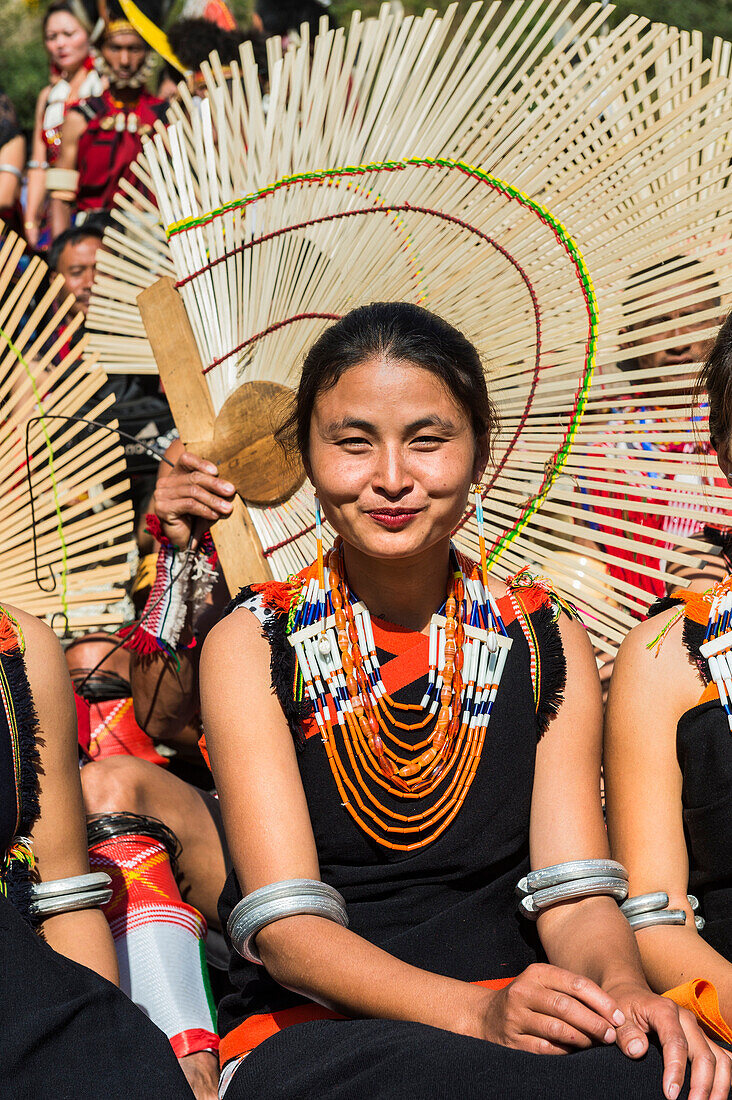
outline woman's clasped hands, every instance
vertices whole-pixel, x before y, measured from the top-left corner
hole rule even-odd
[[[601,1044],[616,1043],[626,1056],[639,1059],[647,1052],[650,1034],[655,1034],[664,1058],[663,1095],[669,1100],[677,1100],[684,1082],[687,1062],[691,1065],[689,1100],[728,1100],[732,1078],[732,1058],[705,1035],[693,1014],[640,985],[624,984],[606,991],[589,979],[552,965],[537,963],[531,965],[509,984],[497,991],[482,990],[477,1000],[477,1018],[470,1027],[470,1033],[502,1045],[538,1054],[563,1054]]]

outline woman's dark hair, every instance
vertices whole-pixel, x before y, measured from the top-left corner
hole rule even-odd
[[[376,357],[413,363],[438,377],[457,404],[470,418],[476,440],[486,440],[488,450],[498,426],[497,411],[488,394],[483,366],[477,349],[464,335],[440,317],[425,309],[409,303],[385,302],[360,307],[347,314],[323,333],[310,349],[305,359],[298,389],[291,412],[276,434],[276,438],[289,454],[298,451],[307,462],[312,412],[318,395],[336,384],[349,368]]]
[[[697,399],[707,393],[709,402],[709,424],[710,442],[717,452],[727,444],[732,434],[732,312],[722,324],[713,346],[699,375],[696,387]]]
[[[49,18],[54,14],[61,12],[72,15],[85,29],[89,34],[94,22],[90,13],[87,9],[87,4],[81,3],[74,4],[69,0],[52,0],[43,15],[42,26],[44,34]]]

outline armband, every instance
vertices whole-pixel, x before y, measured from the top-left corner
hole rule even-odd
[[[20,181],[22,181],[23,175],[22,171],[20,170],[14,165],[8,163],[0,162],[0,172],[4,172],[13,175]]]
[[[282,881],[265,886],[247,895],[233,909],[227,923],[227,930],[234,949],[246,960],[261,965],[261,959],[252,946],[252,942],[263,927],[285,918],[298,915],[317,915],[346,927],[349,923],[344,900],[340,893],[320,880],[295,879]]]
[[[76,197],[78,190],[80,174],[78,170],[52,167],[47,170],[46,177],[46,189],[55,197],[67,201],[73,201]]]
[[[562,902],[578,900],[590,896],[610,896],[620,903],[626,899],[628,894],[628,872],[619,862],[606,859],[589,859],[572,861],[533,871],[519,881],[516,890],[521,899],[519,909],[522,915],[535,921],[542,911]]]
[[[48,161],[29,160],[26,165],[27,169],[40,169],[47,170],[49,167]]]
[[[667,893],[659,891],[636,896],[628,899],[621,906],[621,910],[628,920],[631,928],[634,932],[643,928],[661,925],[686,925],[686,912],[681,909],[668,909],[669,897]],[[694,920],[697,930],[701,931],[705,924],[704,918],[696,913],[699,907],[698,899],[692,895],[687,895],[692,910],[695,914]]]
[[[179,647],[181,634],[187,620],[194,635],[200,616],[217,576],[217,557],[210,531],[204,534],[196,550],[177,550],[162,533],[159,518],[152,514],[147,516],[147,529],[161,544],[157,559],[155,579],[138,624],[120,629],[120,636],[125,637],[125,647],[143,655],[159,652],[174,654]]]
[[[31,887],[30,914],[34,919],[42,920],[58,914],[97,907],[107,903],[112,898],[112,881],[109,875],[103,872],[93,872],[72,877],[36,884]]]

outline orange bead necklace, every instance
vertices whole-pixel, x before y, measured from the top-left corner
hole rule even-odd
[[[359,826],[382,846],[406,852],[433,842],[453,820],[467,795],[480,759],[490,714],[511,643],[494,599],[478,579],[465,579],[455,554],[443,615],[434,615],[430,621],[428,687],[421,704],[402,704],[387,693],[382,680],[369,612],[350,592],[344,574],[340,539],[326,560],[328,590],[324,567],[306,588],[290,637],[342,803]],[[425,737],[414,744],[400,738],[395,731],[424,731]],[[414,813],[404,813],[399,803],[420,802]],[[404,722],[395,715],[415,713],[415,722]]]

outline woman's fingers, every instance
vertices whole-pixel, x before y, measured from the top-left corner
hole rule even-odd
[[[725,1051],[712,1042],[711,1047],[716,1059],[716,1066],[714,1082],[710,1096],[710,1100],[728,1100],[732,1086],[732,1057]]]
[[[729,1092],[729,1078],[727,1078],[727,1092],[721,1091],[727,1070],[722,1061],[726,1054],[707,1038],[693,1014],[681,1008],[678,1013],[680,1026],[684,1032],[688,1048],[688,1058],[691,1064],[689,1100],[722,1100],[726,1100]],[[670,1100],[675,1100],[676,1093]]]
[[[534,964],[507,986],[498,999],[502,1012],[502,1030],[510,1044],[539,1052],[560,1053],[573,1049],[585,1049],[596,1043],[610,1043],[615,1041],[616,1033],[612,1020],[618,1022],[625,1019],[613,998],[589,980],[559,968],[543,964]]]
[[[588,1049],[595,1044],[595,1037],[573,1026],[565,1020],[554,1015],[547,1015],[537,1012],[532,1012],[528,1018],[527,1027],[528,1033],[558,1049],[552,1053],[565,1052],[570,1049]],[[614,1032],[610,1029],[613,1038],[607,1041],[614,1041]]]
[[[614,997],[609,994],[588,978],[560,968],[547,965],[539,966],[540,972],[539,978],[542,985],[556,994],[566,995],[585,1006],[596,1016],[602,1019],[606,1030],[608,1026],[615,1028],[625,1023],[625,1016]],[[558,1005],[560,1013],[563,1002],[559,1001]],[[529,966],[527,973],[534,968]]]

